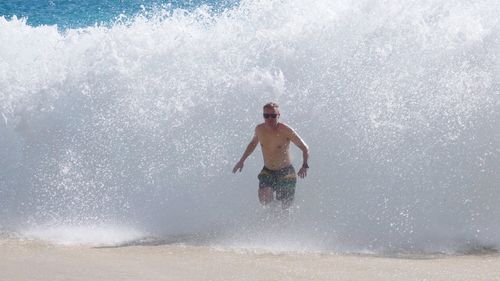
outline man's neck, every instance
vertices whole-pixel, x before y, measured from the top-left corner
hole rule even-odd
[[[279,125],[279,122],[275,123],[277,124],[269,124],[265,123],[265,126],[268,128],[273,129],[277,129]]]

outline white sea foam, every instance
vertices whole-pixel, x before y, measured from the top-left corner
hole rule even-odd
[[[86,226],[73,226],[66,225],[62,226],[42,226],[34,227],[21,231],[21,238],[26,239],[35,239],[54,243],[60,245],[74,246],[75,245],[108,246],[119,245],[145,237],[145,234],[132,228],[120,226],[105,225],[103,226],[92,225]]]
[[[0,220],[3,229],[18,231],[39,225],[128,225],[159,236],[189,233],[208,233],[207,243],[271,247],[314,250],[396,252],[454,252],[469,248],[500,248],[499,204],[500,162],[500,66],[498,17],[500,6],[496,1],[420,1],[410,4],[404,1],[253,1],[242,1],[238,7],[215,14],[205,7],[194,11],[158,11],[157,15],[119,22],[109,27],[97,26],[60,32],[55,26],[30,27],[22,20],[0,18]],[[247,162],[242,174],[231,175],[232,165],[240,156],[260,118],[261,105],[272,99],[281,103],[283,120],[296,129],[312,148],[310,176],[298,184],[295,216],[287,227],[266,227],[273,224],[260,209],[256,195],[256,175],[262,163],[258,151]],[[66,240],[49,232],[43,235],[53,240]]]

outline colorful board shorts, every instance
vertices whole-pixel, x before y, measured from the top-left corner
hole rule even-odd
[[[288,201],[293,199],[295,192],[295,188],[297,179],[295,171],[292,165],[291,165],[278,170],[273,170],[263,167],[262,171],[258,174],[259,184],[259,188],[271,187],[274,192],[276,192],[276,200],[284,200]]]

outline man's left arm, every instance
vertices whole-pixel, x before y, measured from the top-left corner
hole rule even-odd
[[[309,148],[308,146],[302,139],[292,128],[288,127],[287,128],[289,132],[289,137],[290,141],[294,143],[299,149],[301,149],[303,156],[303,163],[298,173],[299,177],[303,178],[308,175],[307,174],[307,169],[309,168],[308,164],[309,152]]]

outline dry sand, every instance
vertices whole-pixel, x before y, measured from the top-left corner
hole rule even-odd
[[[233,250],[221,250],[205,247],[174,245],[144,246],[132,246],[109,248],[99,248],[72,246],[58,246],[32,241],[0,240],[0,280],[16,281],[29,280],[164,280],[194,280],[198,281],[209,280],[240,281],[277,280],[281,281],[292,280],[422,280],[488,280],[500,280],[500,254],[430,257],[415,259],[392,258],[367,256],[300,253],[286,253],[278,254]]]

